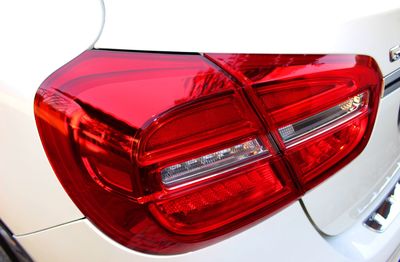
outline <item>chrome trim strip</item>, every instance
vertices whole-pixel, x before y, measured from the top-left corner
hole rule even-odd
[[[303,142],[301,141],[307,140],[307,135],[314,132],[314,131],[322,129],[327,126],[338,121],[343,119],[347,120],[352,119],[356,116],[360,115],[360,111],[366,106],[366,102],[364,100],[368,99],[368,92],[363,92],[347,100],[342,103],[332,107],[326,110],[302,120],[296,122],[286,126],[278,129],[279,133],[285,144],[289,144],[294,141]],[[311,128],[301,134],[301,128],[297,129],[294,133],[300,131],[300,133],[292,137],[286,138],[283,136],[281,130],[289,126],[294,127],[299,125],[308,126]],[[355,105],[359,107],[351,111],[347,111],[342,108],[344,104],[349,102],[353,103],[352,99],[357,96],[361,97],[361,101],[357,105]],[[322,124],[319,125],[311,122],[323,122]],[[324,118],[327,119],[332,119],[323,123]],[[341,121],[342,124],[345,121]],[[363,98],[367,97],[367,99]]]
[[[386,86],[391,84],[400,78],[400,68],[390,73],[384,77],[385,84]]]
[[[384,83],[385,85],[383,97],[389,94],[395,90],[400,87],[400,68],[396,70],[384,77]]]
[[[398,180],[394,187],[380,205],[364,222],[364,225],[373,231],[381,233],[384,232],[400,213],[400,180]]]
[[[398,81],[393,82],[389,85],[386,85],[383,96],[384,98],[387,94],[388,95],[399,88],[400,88],[400,79],[396,80]]]

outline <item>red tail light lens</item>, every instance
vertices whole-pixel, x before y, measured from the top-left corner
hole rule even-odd
[[[371,58],[358,56],[209,55],[205,57],[195,54],[164,54],[92,50],[84,53],[49,77],[40,87],[35,100],[35,116],[44,147],[55,171],[67,192],[82,211],[93,223],[112,238],[128,247],[149,253],[172,254],[193,250],[216,241],[280,209],[300,196],[302,192],[320,182],[357,155],[368,141],[377,109],[381,81],[379,71]],[[288,164],[295,173],[290,174]],[[221,65],[222,70],[210,60]]]
[[[232,74],[243,83],[252,103],[262,116],[266,129],[270,130],[285,158],[295,171],[302,188],[306,190],[312,188],[349,162],[362,151],[368,141],[375,119],[381,91],[381,75],[374,60],[367,56],[337,55],[249,55],[211,54],[207,56]]]
[[[285,189],[284,182],[280,181],[276,174],[285,170],[282,166],[279,170],[279,165],[270,163],[267,159],[259,162],[254,165],[246,166],[231,171],[224,174],[224,179],[204,186],[200,188],[171,199],[166,200],[162,200],[150,206],[152,212],[167,229],[178,234],[187,235],[193,235],[212,231],[225,225],[239,220],[253,213],[258,210],[266,208],[270,209],[274,209],[276,204],[274,201],[279,200],[282,195],[290,195],[289,189]]]

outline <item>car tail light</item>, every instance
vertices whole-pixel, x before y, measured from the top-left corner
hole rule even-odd
[[[38,127],[46,153],[59,179],[68,193],[87,218],[113,239],[128,247],[149,253],[172,254],[193,250],[222,239],[281,209],[350,161],[362,151],[370,136],[378,106],[381,84],[380,72],[373,60],[367,56],[341,55],[312,56],[296,55],[279,55],[177,54],[91,50],[85,52],[50,76],[40,87],[35,98],[35,114]]]
[[[209,54],[209,58],[226,70],[242,83],[249,97],[250,101],[262,118],[266,129],[270,131],[285,159],[290,165],[301,185],[303,190],[307,190],[318,184],[357,156],[363,149],[368,141],[374,123],[381,92],[381,77],[374,60],[366,56],[346,55],[273,55]]]

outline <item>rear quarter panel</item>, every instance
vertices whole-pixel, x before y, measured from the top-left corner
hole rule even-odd
[[[81,1],[76,0],[68,1],[9,1],[0,3],[0,58],[0,187],[0,217],[10,228],[14,234],[24,234],[78,219],[84,217],[68,197],[54,174],[45,154],[38,134],[34,118],[33,107],[34,96],[41,82],[55,70],[88,48],[93,44],[101,30],[103,19],[102,2],[97,0]]]

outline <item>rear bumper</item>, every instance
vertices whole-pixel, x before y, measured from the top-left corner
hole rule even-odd
[[[338,237],[328,238],[320,235],[310,223],[300,204],[296,202],[274,216],[247,230],[226,240],[209,247],[193,252],[180,255],[168,256],[159,256],[143,254],[126,248],[107,237],[98,230],[86,219],[81,220],[40,232],[18,237],[17,239],[33,258],[38,261],[153,261],[159,260],[171,262],[192,261],[293,261],[360,261],[387,261],[395,251],[400,242],[400,218],[398,217],[386,231],[380,234],[373,232],[362,225],[362,219],[350,230]]]

